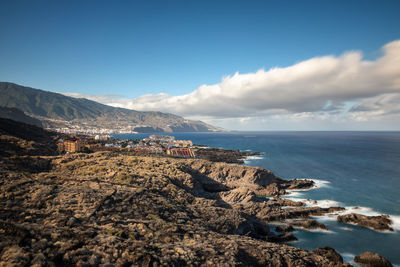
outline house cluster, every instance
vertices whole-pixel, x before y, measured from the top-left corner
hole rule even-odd
[[[151,135],[150,137],[139,140],[117,140],[108,135],[97,135],[93,136],[75,136],[72,138],[60,138],[57,142],[58,150],[60,153],[91,152],[113,150],[131,150],[142,153],[161,154],[165,154],[178,157],[196,157],[196,156],[192,141],[188,140],[175,140],[174,136],[158,135]]]
[[[136,151],[154,153],[162,154],[163,153],[169,155],[180,157],[196,157],[195,152],[193,148],[193,144],[191,140],[175,140],[174,136],[158,135],[152,135],[148,138],[145,138],[138,142],[138,143],[134,148]]]

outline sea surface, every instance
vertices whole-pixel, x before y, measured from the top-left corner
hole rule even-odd
[[[291,242],[290,245],[310,250],[323,246],[329,246],[335,249],[349,262],[357,255],[365,251],[377,252],[389,260],[395,265],[400,266],[400,132],[231,132],[229,133],[172,133],[178,139],[191,139],[195,144],[199,144],[228,149],[239,149],[243,151],[261,152],[261,155],[248,158],[245,162],[246,165],[262,167],[270,170],[280,177],[288,179],[299,178],[315,179],[319,187],[311,190],[293,192],[287,197],[293,199],[308,199],[317,200],[319,206],[339,206],[346,207],[348,212],[355,212],[367,215],[390,214],[395,232],[379,232],[357,226],[338,223],[335,216],[328,216],[314,217],[319,221],[327,225],[329,231],[310,231],[296,230],[294,234],[298,237],[299,241]],[[114,135],[118,138],[139,139],[150,136],[148,134],[135,134],[131,135]]]

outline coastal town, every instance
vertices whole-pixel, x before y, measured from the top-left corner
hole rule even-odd
[[[147,138],[139,140],[125,140],[116,139],[109,135],[104,134],[102,135],[63,135],[58,139],[57,144],[58,152],[63,153],[90,152],[105,151],[131,151],[149,154],[162,154],[179,157],[192,158],[196,158],[196,149],[198,146],[194,147],[192,140],[175,140],[175,136],[161,135],[151,135]]]

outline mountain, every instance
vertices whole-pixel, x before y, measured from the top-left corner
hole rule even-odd
[[[0,107],[0,118],[12,119],[13,120],[20,122],[37,126],[42,127],[42,125],[41,121],[26,115],[24,112],[19,109],[16,108]]]
[[[0,82],[0,107],[19,108],[28,115],[40,120],[45,127],[53,128],[56,127],[70,127],[100,128],[104,129],[133,130],[139,132],[200,132],[221,131],[222,129],[205,123],[200,121],[192,121],[176,115],[154,111],[143,112],[121,108],[117,108],[86,99],[82,98],[74,98],[60,94],[32,88],[6,82]]]

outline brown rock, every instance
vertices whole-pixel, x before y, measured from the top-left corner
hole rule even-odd
[[[356,257],[355,256],[354,261],[363,265],[363,266],[370,267],[392,267],[392,265],[388,260],[384,258],[380,255],[376,253],[369,252],[365,252]]]
[[[305,220],[300,220],[294,221],[290,223],[290,226],[300,227],[306,229],[319,229],[328,230],[328,228],[323,224],[318,222],[318,221],[312,219],[309,219]]]
[[[314,252],[314,253],[322,256],[327,258],[333,262],[338,263],[343,263],[343,259],[340,254],[336,252],[333,248],[329,247],[321,247],[323,248],[318,248],[312,251]]]
[[[344,223],[351,223],[364,227],[376,230],[380,230],[380,231],[384,230],[393,231],[393,230],[390,226],[393,222],[390,220],[388,215],[370,216],[363,215],[361,214],[352,213],[350,214],[342,215],[337,217],[337,221]]]
[[[24,266],[28,264],[29,262],[29,254],[23,251],[23,249],[18,246],[13,246],[8,248],[5,248],[1,256],[0,266]]]
[[[294,228],[290,225],[279,225],[275,227],[275,230],[278,232],[289,232],[294,231]]]

